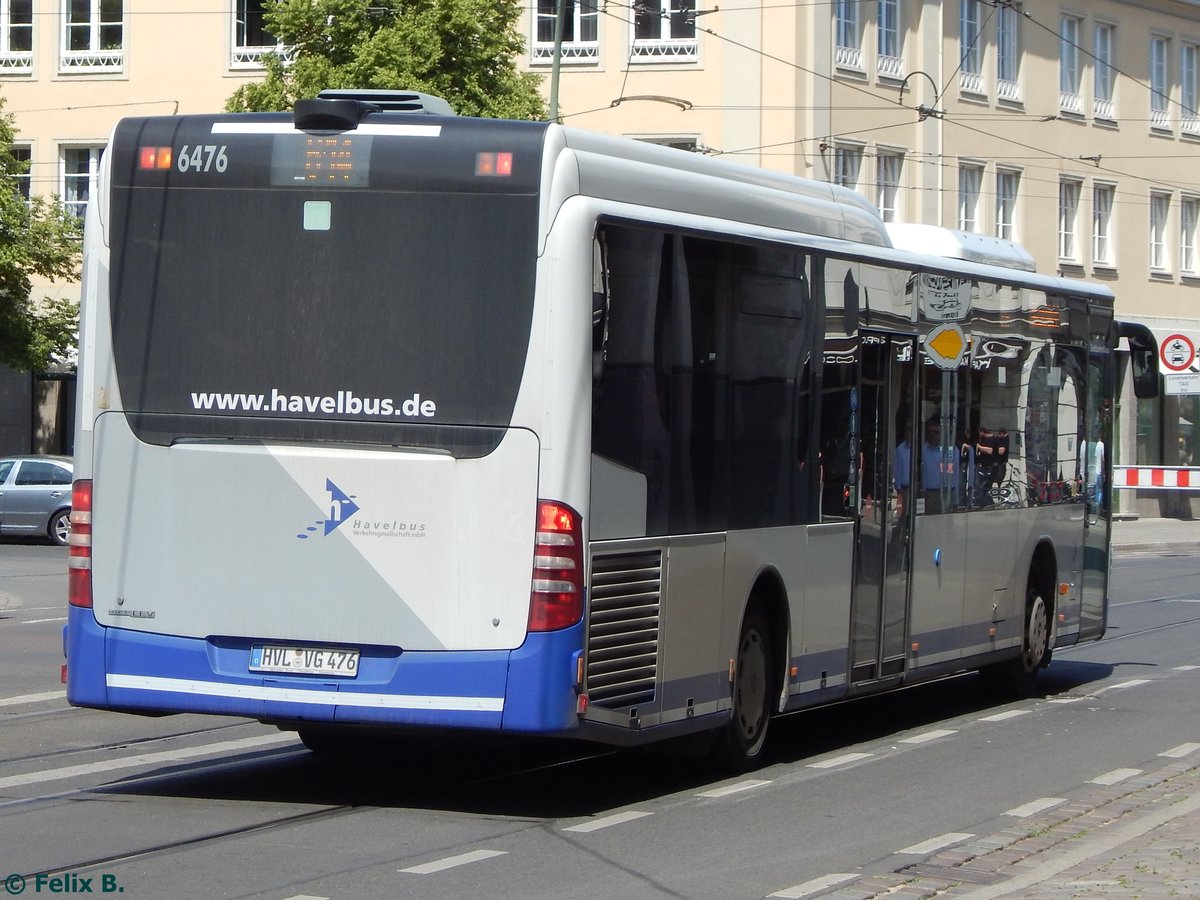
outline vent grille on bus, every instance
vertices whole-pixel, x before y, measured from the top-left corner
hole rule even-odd
[[[662,550],[596,554],[592,557],[587,662],[587,693],[591,705],[611,709],[633,706],[653,701],[656,683],[662,567]]]

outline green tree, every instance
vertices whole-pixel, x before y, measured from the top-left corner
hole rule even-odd
[[[28,163],[17,159],[13,151],[14,127],[12,116],[3,112],[4,99],[0,97],[0,268],[0,363],[22,371],[44,370],[57,360],[66,360],[77,345],[78,303],[34,297],[32,280],[36,277],[56,281],[77,281],[80,275],[81,227],[79,220],[55,198],[48,200],[36,196],[27,201],[17,189],[17,177],[27,172]]]
[[[266,58],[266,80],[239,88],[226,104],[228,111],[290,110],[297,99],[310,98],[325,88],[394,89],[418,91],[444,97],[460,115],[542,120],[546,109],[538,89],[540,75],[519,72],[515,63],[525,46],[517,27],[521,10],[516,0],[272,0],[265,5],[264,25],[288,50],[288,60],[272,54]]]

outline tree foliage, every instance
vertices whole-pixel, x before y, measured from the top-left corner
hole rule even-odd
[[[544,119],[545,105],[538,91],[541,76],[518,71],[516,61],[525,46],[517,27],[521,10],[515,0],[274,0],[265,5],[264,26],[287,48],[287,58],[271,53],[266,59],[266,80],[239,88],[225,106],[230,111],[290,110],[297,99],[310,98],[325,88],[392,89],[418,91],[444,97],[460,115],[525,119]]]
[[[33,278],[55,281],[77,281],[80,274],[81,250],[81,227],[78,218],[55,199],[35,197],[28,201],[16,190],[16,178],[26,172],[28,164],[16,158],[13,151],[14,128],[12,116],[3,112],[3,98],[0,98],[0,239],[0,362],[18,370],[44,370],[56,361],[68,360],[77,345],[78,303],[33,296]]]

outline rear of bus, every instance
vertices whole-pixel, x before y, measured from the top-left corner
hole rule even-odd
[[[140,118],[121,121],[106,154],[102,187],[88,221],[67,649],[69,701],[75,705],[150,713],[189,711],[251,717],[295,727],[346,722],[559,733],[575,724],[574,660],[582,644],[582,538],[578,516],[566,502],[539,501],[539,456],[537,366],[529,366],[538,239],[538,186],[545,126],[392,113],[363,114],[344,102],[303,122],[279,114]]]

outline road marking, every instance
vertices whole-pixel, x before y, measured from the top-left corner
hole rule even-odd
[[[767,785],[772,782],[768,780],[760,780],[751,779],[699,793],[695,796],[707,798],[719,798],[727,796]]]
[[[1159,756],[1173,758],[1181,758],[1189,755],[1200,749],[1200,743],[1186,743],[1159,754]]]
[[[844,765],[871,757],[874,754],[857,752],[858,753],[850,753],[817,763],[807,764],[811,768],[826,769]]]
[[[23,704],[65,698],[66,694],[65,690],[59,690],[11,697],[7,698],[0,698],[0,706],[20,705]]]
[[[63,622],[67,621],[67,617],[58,617],[54,618],[48,618],[28,620],[24,620],[21,624],[36,624],[54,622]]]
[[[507,855],[507,851],[485,850],[477,850],[417,866],[398,870],[401,873],[418,874],[422,875],[435,873],[468,864],[503,855]]]
[[[295,735],[290,733],[280,733],[172,750],[111,759],[100,762],[42,770],[8,777],[0,778],[0,790],[12,787],[69,779],[99,772],[108,773],[116,770],[163,763],[179,762],[196,757],[234,752],[296,741]]]
[[[1133,679],[1104,687],[1093,692],[1093,697],[1103,693],[1114,690],[1121,690],[1150,683],[1151,679]]]
[[[1087,783],[1110,786],[1126,780],[1137,775],[1142,774],[1143,770],[1128,768],[1117,769],[1096,777]]]
[[[588,833],[632,821],[652,815],[650,812],[630,810],[564,828],[563,831],[579,833]]]
[[[925,855],[955,844],[961,843],[974,837],[973,833],[948,833],[897,851],[898,854]]]
[[[938,739],[939,738],[948,736],[958,733],[954,730],[942,729],[938,729],[902,739],[898,743],[913,744],[919,744]]]
[[[997,722],[1004,721],[1028,714],[1029,710],[1009,710],[1007,711],[983,717],[978,721],[989,722]]]
[[[1066,802],[1066,798],[1059,798],[1050,797],[1046,798],[1040,798],[1023,805],[1007,811],[1004,815],[1019,817],[1028,817],[1044,811],[1058,806]]]
[[[1183,672],[1192,671],[1200,668],[1200,666],[1190,665],[1182,665],[1180,666],[1174,667],[1173,671],[1179,671]]]
[[[314,895],[296,895],[285,900],[330,900],[330,898],[313,896]]]
[[[825,876],[788,888],[773,893],[767,896],[777,898],[787,898],[787,900],[797,900],[820,892],[858,878],[859,874],[849,873],[838,873]]]

